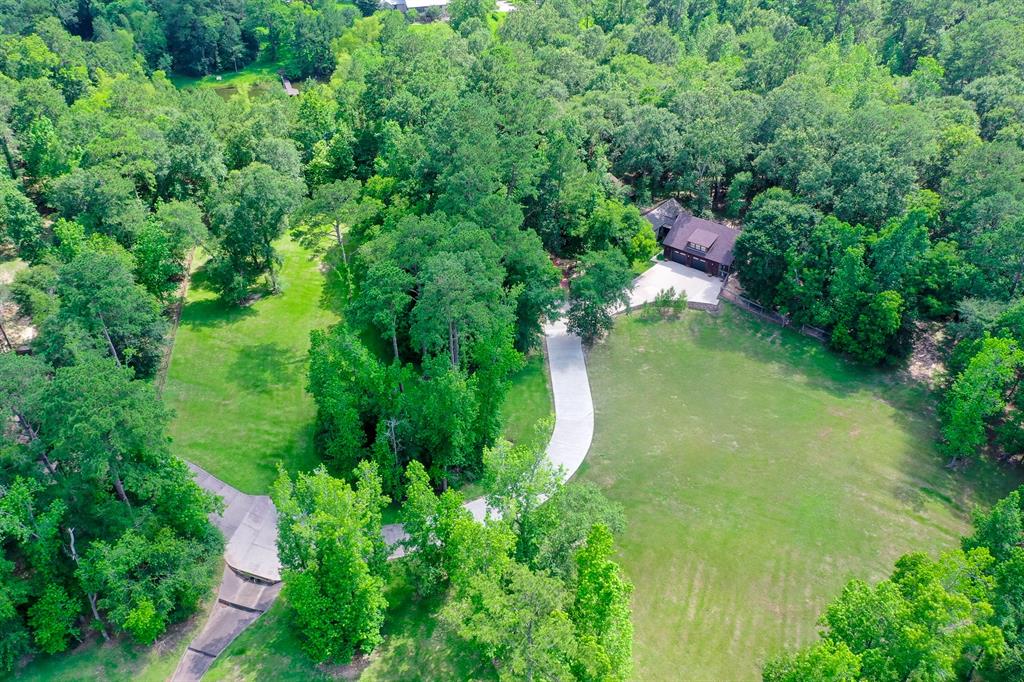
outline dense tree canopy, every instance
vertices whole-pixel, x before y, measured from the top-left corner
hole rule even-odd
[[[295,518],[326,506],[320,534],[378,523],[353,511],[370,461],[382,491],[397,500],[407,495],[420,588],[449,580],[464,636],[508,676],[619,678],[629,675],[621,603],[629,591],[612,569],[602,525],[617,531],[622,517],[591,492],[568,493],[549,478],[518,479],[540,450],[500,442],[502,404],[511,378],[566,299],[570,328],[592,344],[610,329],[636,269],[658,251],[640,209],[670,195],[704,218],[723,214],[742,225],[734,271],[747,296],[799,323],[820,328],[832,347],[867,365],[904,359],[922,322],[949,323],[948,387],[940,412],[944,444],[956,462],[989,447],[1008,460],[1024,453],[1024,409],[1019,405],[1024,283],[1024,13],[1019,2],[935,3],[896,0],[800,3],[753,0],[714,4],[647,0],[523,2],[498,21],[489,2],[454,1],[449,22],[423,22],[360,0],[353,6],[326,0],[9,0],[0,3],[0,245],[31,264],[12,285],[11,297],[38,328],[34,359],[4,359],[4,402],[16,424],[0,474],[1,500],[33,513],[0,529],[0,664],[7,666],[27,648],[56,652],[97,623],[149,642],[197,602],[215,542],[204,517],[210,506],[166,450],[165,416],[148,386],[163,357],[166,314],[196,246],[210,254],[203,275],[233,304],[278,291],[276,241],[289,232],[344,281],[344,322],[312,335],[308,383],[317,405],[317,446],[327,468],[279,493]],[[911,558],[882,586],[857,585],[830,612],[826,642],[770,668],[772,678],[945,675],[964,660],[1015,671],[999,654],[992,617],[1012,649],[1014,563],[971,550],[937,561]],[[383,609],[376,558],[332,538],[320,548],[343,558],[344,581],[295,556],[289,559],[296,610],[311,628],[324,604],[358,604],[355,617],[326,633],[307,633],[316,658],[343,658],[376,644]],[[845,617],[866,604],[907,615],[886,636],[933,635],[927,655],[895,654],[841,634]],[[448,486],[483,477],[508,519],[484,527],[465,517]],[[176,89],[169,76],[236,72],[253,64],[271,73],[267,87]],[[992,575],[997,587],[953,585],[950,571]],[[542,648],[524,646],[515,634],[536,627],[543,633]],[[299,96],[286,96],[273,72],[279,70],[301,87]],[[325,490],[350,501],[352,509],[329,507]],[[941,603],[925,623],[915,619],[929,599]],[[352,578],[366,589],[346,596],[338,585]]]

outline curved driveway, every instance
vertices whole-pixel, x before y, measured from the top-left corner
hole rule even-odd
[[[563,318],[544,325],[545,340],[550,381],[554,401],[555,425],[547,449],[547,456],[563,473],[563,480],[569,480],[578,469],[585,458],[592,442],[594,427],[594,411],[585,359],[580,338],[568,332]],[[383,527],[383,534],[388,543],[394,546],[406,537],[401,524],[390,524]],[[485,498],[479,497],[464,504],[478,521],[483,521],[487,513]],[[396,545],[390,557],[394,559],[404,555],[404,548]]]
[[[280,566],[276,550],[277,514],[269,497],[243,494],[190,463],[200,487],[225,498],[225,513],[213,519],[227,541],[225,556],[227,567],[220,588],[218,603],[205,628],[186,651],[172,681],[198,680],[230,641],[271,605],[279,592]],[[547,358],[555,415],[555,426],[547,448],[547,457],[563,471],[563,479],[567,481],[577,472],[589,450],[594,432],[594,410],[585,358],[580,338],[568,332],[563,318],[544,325]],[[701,272],[672,263],[659,262],[635,280],[630,300],[631,309],[649,302],[662,290],[670,287],[687,293],[689,301],[717,304],[721,282]],[[394,546],[406,536],[401,524],[389,524],[382,529],[387,542]],[[488,511],[483,497],[465,503],[475,518],[482,521]],[[239,579],[256,584],[252,589],[241,589]],[[404,550],[397,546],[391,558],[403,556]]]

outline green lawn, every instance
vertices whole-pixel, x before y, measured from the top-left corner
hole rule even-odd
[[[894,374],[868,371],[845,362],[813,341],[755,320],[727,306],[719,318],[692,310],[677,322],[646,322],[634,317],[620,318],[611,337],[592,352],[588,360],[597,416],[595,442],[578,478],[595,482],[626,507],[629,527],[619,541],[621,565],[634,582],[636,680],[757,680],[764,656],[813,640],[819,609],[849,578],[881,579],[901,553],[913,550],[936,551],[956,544],[974,504],[989,504],[1020,481],[989,465],[976,462],[967,473],[951,473],[934,449],[934,418],[929,395],[920,388],[899,383]],[[487,679],[487,674],[436,621],[437,603],[415,600],[399,574],[391,583],[384,645],[360,666],[327,670],[315,666],[299,652],[281,603],[230,647],[209,680],[314,679],[336,675],[371,680]],[[536,357],[517,379],[505,413],[521,426],[550,406],[542,363]]]
[[[504,424],[504,437],[513,442],[527,440],[535,435],[535,428],[539,420],[553,416],[553,408],[545,358],[539,350],[527,357],[525,366],[513,377],[510,389],[502,410],[502,417]]]
[[[923,390],[897,382],[892,374],[870,372],[847,363],[809,339],[757,321],[727,306],[720,318],[690,310],[679,322],[644,322],[636,317],[620,318],[611,337],[590,354],[589,365],[596,412],[595,441],[578,477],[595,482],[627,509],[628,529],[618,541],[623,568],[634,582],[635,678],[641,680],[756,680],[765,655],[812,641],[821,606],[850,578],[881,579],[901,553],[913,550],[933,551],[956,545],[975,503],[990,503],[1012,488],[1013,480],[986,464],[974,464],[966,474],[951,473],[933,447],[935,422],[929,397]]]
[[[309,330],[324,327],[338,320],[323,297],[324,277],[314,259],[287,238],[277,245],[284,261],[280,277],[282,292],[256,301],[245,308],[223,304],[206,284],[202,267],[195,273],[176,337],[164,395],[167,403],[176,413],[171,428],[174,453],[247,493],[265,493],[276,476],[277,463],[282,463],[290,471],[308,470],[318,463],[313,444],[315,405],[305,390]]]
[[[278,73],[283,65],[283,60],[273,61],[261,56],[260,58],[236,71],[231,71],[199,77],[173,73],[168,75],[169,80],[178,88],[210,87],[219,91],[233,88],[236,92],[238,87],[244,85],[252,85],[267,81],[276,83],[277,87],[281,87]]]

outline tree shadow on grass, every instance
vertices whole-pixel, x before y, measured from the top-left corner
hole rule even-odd
[[[444,602],[444,595],[425,598],[417,597],[408,579],[405,567],[401,562],[395,562],[387,593],[389,607],[383,631],[385,641],[374,655],[376,660],[369,678],[375,680],[404,680],[415,679],[430,680],[453,679],[492,680],[497,679],[493,667],[474,653],[468,646],[439,621],[439,612]]]
[[[228,368],[228,379],[244,390],[251,392],[266,392],[294,385],[302,380],[301,374],[305,367],[305,356],[287,347],[277,343],[257,343],[240,347],[236,356]]]
[[[320,269],[324,280],[320,296],[319,304],[322,309],[342,315],[348,304],[350,291],[349,272],[336,246],[327,251],[321,260]]]
[[[256,314],[251,306],[242,306],[226,302],[217,296],[187,303],[183,306],[180,325],[191,327],[218,327],[234,323]],[[191,290],[215,293],[209,279],[205,264],[192,274],[189,286]]]
[[[218,298],[189,302],[183,307],[180,325],[185,327],[200,328],[219,327],[235,323],[255,315],[256,311],[250,306],[240,306],[224,302]]]
[[[1007,468],[986,463],[973,463],[973,471],[953,472],[944,467],[944,458],[936,449],[938,421],[934,412],[935,398],[925,386],[906,382],[898,378],[896,369],[867,367],[856,363],[830,350],[826,346],[795,331],[761,321],[742,311],[724,306],[721,316],[715,317],[696,311],[687,311],[687,315],[704,315],[694,320],[692,339],[697,348],[743,354],[762,363],[777,365],[781,368],[780,380],[791,381],[797,377],[811,386],[841,399],[867,394],[893,408],[890,417],[896,426],[908,436],[909,446],[899,459],[904,479],[887,483],[892,496],[908,509],[917,512],[923,511],[929,501],[947,506],[964,518],[977,503],[989,504],[999,498],[1021,478],[1019,474]]]

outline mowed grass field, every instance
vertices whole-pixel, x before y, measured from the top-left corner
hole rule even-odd
[[[535,436],[538,422],[553,416],[553,406],[545,357],[539,349],[528,355],[524,366],[512,379],[508,394],[502,409],[502,417],[504,424],[504,437],[514,443],[528,441]]]
[[[680,322],[646,322],[634,317],[620,318],[612,335],[590,353],[588,362],[596,412],[595,440],[578,478],[595,482],[627,509],[628,530],[617,540],[623,569],[634,582],[635,672],[636,680],[757,680],[765,656],[813,641],[821,608],[851,577],[877,581],[887,575],[895,558],[908,551],[934,551],[953,547],[967,528],[972,505],[992,503],[1018,483],[986,463],[974,463],[966,473],[950,472],[934,449],[935,423],[930,398],[921,388],[904,384],[892,373],[874,372],[849,364],[810,340],[725,306],[720,317],[689,310]]]
[[[323,296],[325,279],[316,259],[287,238],[276,246],[284,260],[280,275],[282,292],[242,307],[224,304],[208,286],[202,266],[195,272],[178,329],[164,393],[165,401],[176,413],[170,429],[175,454],[198,465],[247,494],[266,493],[276,476],[278,462],[291,472],[311,469],[319,463],[313,445],[315,406],[305,389],[310,330],[330,325],[339,319]]]

